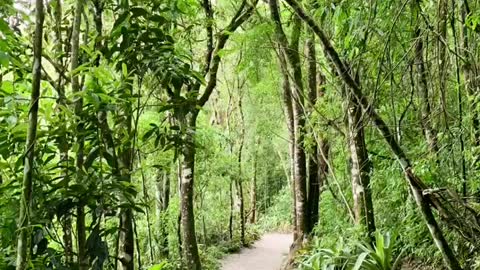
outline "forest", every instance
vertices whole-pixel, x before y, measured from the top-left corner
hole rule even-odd
[[[361,270],[480,270],[480,61],[480,0],[0,0],[0,269],[146,270],[201,269],[241,270],[246,269]]]

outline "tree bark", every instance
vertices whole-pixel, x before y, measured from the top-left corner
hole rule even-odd
[[[244,144],[245,130],[244,116],[243,112],[242,101],[242,96],[240,95],[238,103],[239,110],[241,122],[240,141],[238,152],[238,163],[239,169],[237,181],[237,190],[239,199],[240,223],[240,238],[242,246],[246,246],[245,235],[245,225],[246,225],[244,205],[243,183],[242,164],[242,153]]]
[[[183,135],[184,144],[181,149],[183,160],[181,167],[182,172],[180,182],[180,197],[182,234],[183,244],[183,254],[187,269],[197,270],[201,270],[201,265],[195,232],[195,223],[193,202],[194,186],[195,153],[195,138],[196,122],[198,111],[194,113],[188,112],[182,112],[179,121],[186,131]]]
[[[292,102],[290,81],[288,73],[288,66],[283,50],[279,49],[278,55],[282,77],[282,98],[285,108],[285,114],[286,122],[289,134],[289,146],[290,168],[290,177],[292,192],[293,199],[293,203],[292,214],[294,231],[293,235],[295,240],[297,237],[297,230],[298,232],[296,209],[296,201],[295,174],[295,136],[293,114],[293,109]]]
[[[251,188],[251,194],[250,192],[251,198],[250,197],[251,204],[251,213],[249,221],[252,225],[256,223],[256,218],[257,212],[256,214],[257,208],[257,161],[257,148],[259,147],[260,143],[259,139],[257,138],[254,152],[253,163],[253,174]]]
[[[463,97],[465,92],[468,96],[468,91],[463,92],[461,91],[462,87],[461,70],[459,55],[459,44],[461,44],[461,40],[458,39],[456,21],[457,16],[456,11],[457,5],[455,1],[452,1],[452,13],[450,19],[452,34],[454,42],[455,54],[455,73],[456,77],[457,89],[458,123],[458,128],[460,131],[463,127],[464,110]],[[464,135],[462,131],[459,136],[458,140],[460,145],[460,166],[462,181],[462,194],[465,202],[468,193],[467,176],[465,154],[465,148]],[[461,24],[460,27],[464,27]]]
[[[308,181],[307,208],[308,212],[307,219],[306,233],[310,235],[318,222],[319,216],[320,181],[319,168],[319,151],[317,142],[315,139],[313,145],[310,150],[308,158]],[[308,66],[308,93],[307,112],[310,116],[314,111],[314,107],[317,101],[317,75],[315,41],[315,36],[313,32],[309,31],[309,36],[306,42],[306,47],[307,51],[306,54]],[[314,133],[313,125],[309,124],[308,129],[312,137]]]
[[[369,239],[373,242],[375,229],[374,214],[370,183],[370,173],[372,166],[368,156],[367,147],[365,141],[365,134],[364,127],[366,123],[361,107],[356,98],[348,90],[346,94],[348,104],[346,108],[347,110],[348,128],[348,141],[351,164],[351,170],[352,192],[354,204],[353,211],[356,224],[362,226],[366,229]]]
[[[126,100],[116,122],[121,123],[120,127],[127,138],[121,138],[124,143],[120,147],[118,152],[120,168],[120,176],[119,181],[131,182],[131,173],[133,169],[133,145],[132,140],[134,135],[132,133],[132,125],[133,113],[131,101]],[[134,270],[134,264],[135,242],[133,223],[133,211],[131,207],[120,209],[120,213],[118,238],[119,240],[117,250],[120,263],[116,266],[118,270]],[[133,96],[133,78],[129,77],[124,77],[124,94],[128,97]],[[125,11],[129,11],[130,5],[129,0],[122,0],[119,7]],[[130,37],[126,34],[122,35],[123,41],[128,47],[130,44]],[[129,201],[125,198],[121,198],[125,203]],[[134,67],[128,67],[129,71],[134,69]]]
[[[23,270],[27,269],[31,238],[30,232],[31,218],[34,171],[35,148],[37,132],[38,113],[40,93],[41,67],[44,14],[43,0],[36,0],[35,5],[36,10],[35,19],[34,54],[32,74],[32,90],[30,103],[28,129],[25,148],[24,163],[24,171],[21,194],[18,225],[19,231],[17,242],[17,247],[16,270]]]
[[[301,18],[295,17],[294,22],[294,27],[293,31],[292,42],[289,49],[291,56],[289,57],[291,66],[293,70],[294,91],[292,95],[293,99],[293,113],[295,136],[295,177],[296,199],[297,233],[299,238],[305,238],[307,235],[307,223],[308,215],[306,182],[307,178],[306,163],[306,156],[304,146],[304,136],[305,122],[304,101],[303,82],[299,52],[299,39],[302,26]]]
[[[441,229],[436,222],[431,209],[432,201],[430,197],[424,195],[425,184],[413,173],[411,163],[388,126],[380,115],[378,115],[374,108],[362,93],[360,85],[354,80],[346,66],[340,58],[337,52],[330,42],[330,41],[322,30],[316,23],[303,9],[295,0],[284,0],[295,12],[298,16],[302,18],[315,33],[320,40],[323,47],[324,54],[326,55],[328,61],[335,67],[336,75],[342,79],[354,96],[359,102],[365,114],[369,116],[389,147],[396,157],[404,172],[407,182],[411,189],[418,207],[422,214],[432,237],[443,258],[446,265],[450,270],[460,270],[462,269],[443,235]]]
[[[58,145],[60,160],[59,164],[63,167],[64,173],[63,177],[68,186],[70,182],[69,167],[69,157],[68,153],[69,149],[69,143],[67,137],[67,127],[63,110],[68,106],[65,93],[65,84],[64,77],[65,69],[61,69],[57,70],[58,76],[57,83],[55,87],[58,95],[57,100],[57,108],[61,133],[57,140],[58,141]],[[56,21],[55,24],[55,50],[59,57],[58,61],[60,67],[64,68],[64,59],[62,27],[61,28],[62,20],[62,4],[60,0],[55,1],[54,17]],[[65,261],[67,265],[71,265],[73,262],[73,252],[72,229],[72,218],[70,212],[64,214],[62,222],[63,238],[65,257]]]
[[[209,99],[217,84],[217,77],[221,59],[221,52],[225,47],[231,35],[235,31],[252,16],[254,10],[258,0],[254,0],[252,4],[248,0],[243,0],[239,8],[228,25],[218,36],[215,48],[208,45],[208,51],[213,49],[211,57],[209,56],[210,52],[207,51],[205,67],[205,77],[208,78],[203,94],[196,99],[194,105],[183,108],[176,113],[181,126],[187,132],[184,135],[184,144],[180,150],[183,157],[181,179],[181,190],[180,195],[182,232],[183,238],[183,255],[188,269],[195,270],[201,269],[201,265],[200,261],[195,233],[195,223],[193,207],[195,151],[195,138],[196,122],[199,111],[197,107],[203,107]],[[189,89],[190,91],[199,94],[200,83],[198,83]],[[207,17],[211,17],[211,12],[207,10]],[[207,23],[207,32],[210,30]]]
[[[147,238],[149,249],[150,261],[152,262],[154,261],[152,237],[151,223],[150,212],[150,207],[146,205],[145,210],[146,216],[148,237]],[[146,202],[150,201],[150,197],[148,192],[147,190],[147,186],[145,173],[143,169],[143,166],[142,159],[140,151],[137,151],[138,161],[138,166],[140,170],[142,179],[142,188],[144,199]],[[134,234],[137,236],[137,233]],[[137,240],[138,243],[138,237],[136,240]]]
[[[230,177],[229,182],[229,196],[230,200],[229,223],[229,240],[231,241],[233,238],[233,231],[234,209],[234,204],[233,185],[233,181]]]
[[[412,5],[413,12],[416,19],[416,27],[414,31],[415,51],[415,59],[417,79],[417,85],[418,89],[421,99],[421,122],[424,134],[428,144],[430,152],[436,156],[438,149],[437,133],[433,126],[431,115],[432,115],[429,94],[427,72],[424,59],[424,50],[423,39],[419,25],[419,10],[419,5],[416,1]]]
[[[438,0],[438,24],[437,29],[438,33],[437,42],[437,48],[438,70],[438,85],[441,98],[442,109],[444,116],[445,127],[448,129],[449,127],[448,121],[447,104],[446,94],[447,88],[447,69],[446,67],[448,59],[447,56],[447,27],[448,5],[448,0]]]
[[[169,205],[170,193],[170,179],[168,173],[164,169],[159,169],[156,179],[156,208],[157,226],[161,232],[160,253],[161,258],[168,258],[168,233],[165,227],[164,220],[164,215],[167,210]]]
[[[121,208],[120,210],[118,255],[120,262],[117,269],[120,270],[134,270],[134,261],[135,243],[133,223],[133,212],[132,208]],[[131,175],[133,160],[132,138],[130,136],[132,129],[132,110],[130,102],[128,100],[121,116],[120,114],[119,119],[123,124],[122,128],[124,128],[128,137],[126,141],[119,151],[119,162],[121,165],[120,175],[119,181],[131,182]],[[125,78],[127,82],[126,91],[125,91],[128,96],[132,96],[132,86],[133,80]],[[125,197],[121,199],[128,203]]]
[[[280,16],[278,4],[276,0],[270,0],[269,2],[272,20],[274,21],[277,39],[280,47],[280,53],[285,55],[293,77],[293,92],[291,95],[291,99],[293,110],[293,121],[295,138],[294,143],[294,169],[295,195],[296,237],[305,238],[307,226],[307,215],[306,202],[307,198],[306,185],[306,158],[305,151],[303,146],[305,121],[304,114],[304,99],[302,74],[298,49],[299,47],[299,38],[301,33],[302,23],[301,19],[295,15],[294,21],[292,42],[289,46],[287,38],[283,30]]]
[[[78,68],[79,56],[79,43],[81,20],[81,15],[84,1],[77,0],[75,8],[71,42],[71,85],[73,94],[77,94],[81,92],[78,75],[73,72]],[[84,156],[84,134],[83,136],[84,125],[81,119],[83,108],[83,98],[79,95],[74,102],[74,111],[77,118],[76,129],[77,136],[76,141],[77,145],[76,162],[76,179],[77,183],[82,183],[84,176],[83,170]],[[84,270],[88,269],[88,260],[86,248],[86,238],[85,215],[84,206],[85,202],[81,201],[77,207],[77,218],[76,222],[77,236],[77,248],[79,269]]]
[[[471,49],[476,47],[475,39],[470,39],[469,31],[467,25],[467,16],[471,13],[469,5],[467,0],[461,0],[457,2],[459,8],[461,25],[460,29],[461,39],[460,54],[463,58],[462,73],[463,81],[465,89],[470,101],[469,106],[471,117],[472,132],[471,133],[473,149],[475,158],[474,159],[474,169],[478,170],[479,166],[478,164],[480,160],[480,117],[478,107],[480,96],[480,81],[477,75],[477,65],[476,57]]]

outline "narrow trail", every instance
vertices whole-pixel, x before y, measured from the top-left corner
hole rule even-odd
[[[291,234],[273,233],[265,234],[265,235],[250,248],[243,249],[238,253],[227,256],[222,262],[222,270],[279,270],[283,261],[288,253],[293,238]]]

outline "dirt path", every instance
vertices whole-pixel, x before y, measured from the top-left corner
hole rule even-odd
[[[288,252],[293,239],[291,234],[270,233],[265,235],[250,248],[244,248],[241,252],[227,256],[222,262],[222,270],[276,270],[280,269],[282,263]]]

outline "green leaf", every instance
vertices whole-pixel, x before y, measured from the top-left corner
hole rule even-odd
[[[7,67],[8,67],[9,63],[9,58],[8,54],[7,54],[4,52],[0,51],[0,66]]]
[[[153,134],[156,130],[157,128],[155,127],[151,129],[145,133],[142,139],[144,140],[144,141],[149,139]]]
[[[9,81],[3,81],[1,84],[0,90],[4,93],[8,95],[10,95],[14,93],[14,87],[13,82]]]
[[[353,270],[359,270],[363,264],[365,260],[369,253],[370,252],[364,252],[362,253],[358,256],[358,257],[354,266],[352,269]]]
[[[115,22],[112,28],[113,29],[112,32],[113,32],[126,21],[129,16],[129,13],[127,12],[125,12],[119,16]]]
[[[122,63],[122,73],[125,78],[129,77],[128,76],[128,69],[126,64],[124,63]]]
[[[158,24],[158,26],[160,26],[166,23],[167,21],[168,20],[164,17],[159,15],[154,15],[150,17],[149,16],[149,20],[155,22],[159,23]]]
[[[130,11],[132,14],[132,18],[141,17],[147,17],[147,15],[149,15],[148,11],[141,7],[134,7],[130,9]]]
[[[0,33],[7,34],[11,34],[12,32],[7,22],[6,22],[2,19],[0,19]]]
[[[44,164],[48,164],[50,161],[54,159],[56,155],[54,154],[49,156],[48,156],[44,162]]]

